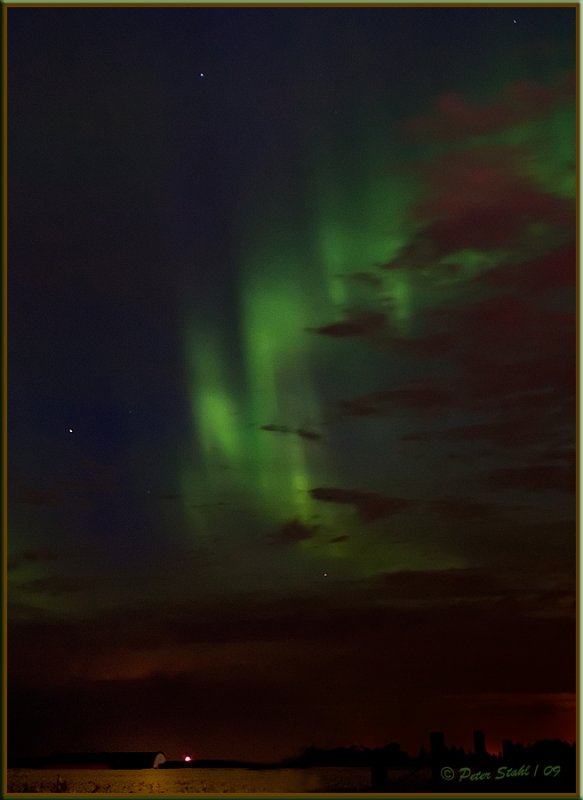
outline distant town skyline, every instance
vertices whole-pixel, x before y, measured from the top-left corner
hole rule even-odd
[[[175,8],[10,7],[6,10],[8,53],[8,551],[8,748],[12,757],[57,751],[144,750],[163,744],[171,754],[262,761],[288,757],[310,745],[379,747],[393,740],[414,753],[433,729],[467,749],[475,726],[497,751],[503,741],[576,738],[575,482],[576,336],[576,8],[572,7]]]

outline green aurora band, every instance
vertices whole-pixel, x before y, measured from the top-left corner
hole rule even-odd
[[[306,133],[303,154],[295,154],[295,184],[289,187],[289,170],[267,172],[237,220],[233,236],[237,276],[238,307],[235,312],[238,341],[235,349],[233,323],[218,313],[191,320],[185,308],[185,353],[194,443],[183,462],[181,483],[185,505],[197,537],[210,535],[209,523],[189,508],[195,502],[220,502],[226,495],[273,530],[292,518],[311,528],[313,535],[298,543],[297,553],[327,561],[354,557],[359,546],[352,539],[339,544],[332,540],[359,525],[346,509],[312,500],[309,492],[313,487],[343,485],[333,453],[335,419],[316,379],[343,356],[362,358],[362,343],[315,335],[314,328],[361,311],[383,311],[391,329],[401,337],[415,336],[416,309],[454,300],[468,280],[498,264],[509,255],[503,250],[451,252],[424,272],[424,286],[406,269],[382,270],[382,266],[416,238],[419,226],[411,223],[410,213],[425,188],[411,171],[401,170],[396,151],[391,162],[381,136],[368,137],[352,136],[352,143],[311,151]],[[573,151],[574,107],[562,107],[542,120],[516,126],[504,132],[457,142],[453,149],[518,144],[531,155],[524,163],[525,173],[549,193],[570,198],[575,194],[570,159]],[[411,569],[426,564],[410,543],[400,555],[398,543],[389,555],[383,547],[359,551],[351,566],[352,573],[368,574],[406,562]],[[461,267],[453,279],[440,269],[451,262]],[[297,429],[322,434],[322,440],[312,440],[296,433]],[[454,555],[434,567],[463,566]],[[360,273],[374,274],[374,284],[353,279]],[[432,144],[431,157],[452,147]],[[287,432],[262,430],[265,425],[284,427]],[[415,158],[427,159],[421,147]],[[240,364],[231,356],[240,351]]]

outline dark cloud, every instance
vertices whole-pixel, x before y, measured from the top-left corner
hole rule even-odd
[[[310,490],[310,494],[314,499],[324,502],[353,505],[361,519],[365,522],[370,522],[395,515],[411,507],[413,501],[402,498],[390,498],[383,495],[369,492],[342,489],[330,487],[323,487]]]
[[[431,316],[458,331],[460,346],[454,362],[459,373],[450,385],[455,406],[462,411],[477,414],[477,418],[451,428],[446,437],[455,440],[484,439],[505,447],[519,448],[540,442],[542,434],[545,442],[562,439],[569,430],[574,438],[575,412],[575,320],[573,314],[540,309],[516,297],[495,297],[466,308],[431,312]]]
[[[8,570],[11,571],[33,564],[41,564],[54,561],[58,558],[58,554],[50,550],[49,549],[31,549],[25,550],[9,558],[8,565]]]
[[[574,318],[568,323],[568,315],[543,313],[538,316],[540,326],[535,326],[535,318],[519,304],[512,303],[506,306],[491,304],[488,313],[482,313],[483,309],[476,309],[476,328],[467,326],[465,344],[469,349],[459,360],[460,378],[454,385],[459,408],[477,415],[476,419],[451,428],[445,435],[447,439],[461,441],[484,440],[505,448],[518,449],[543,444],[561,443],[571,447],[575,436],[575,343],[573,333]],[[507,336],[513,340],[512,359],[502,343]]]
[[[381,278],[373,273],[365,271],[353,273],[347,277],[351,280],[374,289],[382,289],[382,282]]]
[[[431,441],[435,436],[430,432],[424,431],[419,432],[413,432],[402,436],[401,440],[405,442],[409,441],[416,442],[421,442],[423,443]]]
[[[268,725],[271,732],[278,730],[274,717],[257,712],[257,698],[286,719],[286,735],[256,739],[268,756],[284,756],[306,744],[306,719],[312,736],[330,736],[330,724],[351,724],[339,730],[339,743],[386,743],[386,719],[403,697],[403,714],[410,705],[410,692],[429,714],[398,730],[402,741],[419,746],[419,737],[433,728],[435,715],[446,713],[434,707],[435,697],[446,699],[453,693],[574,692],[575,678],[572,645],[575,625],[569,576],[557,572],[551,560],[535,582],[523,576],[524,559],[516,561],[515,572],[479,568],[400,571],[326,586],[326,592],[294,594],[278,598],[261,591],[205,604],[147,602],[78,619],[13,621],[8,634],[14,679],[11,683],[11,750],[30,753],[33,748],[60,747],[78,733],[84,749],[101,747],[105,736],[110,748],[146,747],[154,731],[167,750],[191,740],[191,713],[209,733],[199,745],[209,757],[251,757],[240,731]],[[366,716],[366,731],[351,728],[362,707],[379,710]],[[183,730],[175,712],[176,696],[188,721]],[[126,732],[130,713],[134,724],[131,733]],[[86,713],[92,713],[92,726],[86,726]],[[349,698],[349,704],[338,704],[338,696]],[[85,715],[77,714],[82,697]],[[38,664],[37,652],[43,652],[42,666]],[[399,642],[399,657],[395,658],[395,642]],[[295,519],[288,530],[299,530]]]
[[[460,530],[457,548],[466,553],[470,559],[489,564],[499,574],[510,570],[514,576],[513,580],[522,584],[525,592],[544,585],[544,580],[554,573],[570,575],[575,558],[576,526],[574,518],[570,518],[575,512],[574,502],[564,509],[566,519],[557,518],[556,513],[548,510],[541,502],[540,494],[534,492],[520,498],[521,513],[507,513],[506,507],[499,504],[499,512],[493,525],[491,520],[480,529],[480,534],[469,538],[467,532]],[[508,499],[514,501],[517,496],[508,494]],[[566,577],[565,584],[570,583],[570,577]]]
[[[519,264],[512,264],[504,263],[483,272],[474,278],[472,282],[497,289],[506,290],[523,289],[529,296],[536,292],[547,292],[566,286],[573,286],[576,278],[577,266],[577,255],[574,243],[569,243],[539,257],[531,259]]]
[[[423,664],[411,666],[428,649],[447,662],[430,678],[441,691],[441,680],[451,687],[469,663],[479,664],[480,655],[493,665],[497,658],[511,659],[505,671],[480,669],[480,690],[495,689],[503,680],[537,686],[533,673],[522,675],[518,665],[528,666],[536,637],[547,636],[545,651],[553,640],[559,653],[566,654],[575,621],[565,602],[569,587],[567,576],[552,582],[540,575],[538,590],[526,590],[519,563],[513,573],[478,568],[390,572],[346,584],[327,585],[326,593],[279,598],[248,595],[198,607],[194,616],[190,604],[161,604],[123,609],[123,615],[111,610],[87,619],[15,622],[9,633],[15,673],[21,682],[60,683],[69,679],[111,679],[117,675],[187,674],[194,669],[202,681],[214,674],[227,677],[234,658],[247,652],[255,670],[254,648],[259,660],[281,658],[283,664],[294,661],[294,651],[308,655],[320,647],[322,653],[351,652],[357,642],[365,649],[359,654],[382,675],[387,668],[408,687],[427,686],[428,674]],[[560,670],[544,671],[544,656],[534,671],[547,676],[548,685],[556,690],[573,688],[566,679],[574,680],[574,665],[567,659]],[[346,670],[337,672],[360,693],[358,658],[349,658]],[[293,662],[286,671],[275,676],[267,664],[262,668],[285,687],[294,677]],[[412,659],[395,660],[392,643],[399,637]],[[32,655],[40,649],[45,655],[41,679],[38,662]],[[71,640],[76,642],[75,650],[63,664],[63,653],[69,651]],[[159,648],[171,641],[174,652],[167,655]],[[540,616],[539,612],[555,607],[555,617]],[[445,677],[457,659],[459,670]],[[484,630],[488,631],[488,646],[484,647]],[[291,643],[282,653],[281,642]],[[521,636],[516,638],[516,626],[520,626]],[[243,684],[251,677],[241,674]],[[557,627],[549,637],[553,621]]]
[[[454,218],[439,220],[426,228],[425,235],[430,239],[434,258],[459,250],[474,248],[490,250],[506,246],[513,242],[521,232],[524,226],[524,220],[518,216],[507,214],[506,209],[497,207],[487,207],[471,208],[460,213]]]
[[[66,491],[69,490],[78,492],[99,493],[107,491],[109,487],[106,482],[98,479],[91,480],[85,479],[63,479],[57,481],[57,486]]]
[[[467,204],[462,206],[450,193],[438,195],[420,209],[421,213],[455,215],[455,222],[439,224],[428,229],[438,252],[446,253],[465,247],[471,247],[490,250],[509,245],[521,248],[526,254],[533,223],[540,223],[553,228],[571,231],[575,220],[575,210],[573,201],[553,194],[540,188],[531,180],[513,173],[512,166],[495,169],[488,163],[475,163],[469,160],[460,164],[457,176],[457,186],[453,186],[450,191],[458,190],[466,195],[476,192],[473,202],[466,196]],[[522,223],[513,228],[502,215],[513,215]],[[463,233],[463,222],[477,227],[470,228],[471,235]],[[482,227],[491,234],[490,244],[483,236]],[[448,163],[444,171],[455,168]],[[513,164],[515,170],[521,169],[519,165]],[[443,176],[438,173],[436,182]]]
[[[381,406],[373,402],[367,397],[355,400],[341,401],[338,406],[342,414],[349,416],[361,417],[380,416],[383,412]]]
[[[31,594],[37,595],[60,596],[87,590],[90,588],[86,579],[74,577],[54,575],[46,577],[32,580],[17,584],[17,588]]]
[[[286,426],[271,424],[260,426],[261,431],[262,430],[283,433],[291,433],[292,429]]]
[[[399,389],[383,390],[374,393],[372,396],[376,401],[390,407],[396,406],[419,409],[429,409],[440,408],[452,402],[452,396],[450,392],[437,387],[429,386],[412,386]]]
[[[463,262],[440,263],[446,256],[450,259],[459,258],[459,253],[468,250],[480,250],[485,253],[496,251],[505,252],[503,263],[492,269],[492,286],[503,286],[514,280],[524,283],[528,295],[547,286],[564,285],[574,277],[575,259],[567,240],[572,240],[575,221],[575,205],[572,199],[559,196],[543,188],[527,175],[530,156],[525,149],[498,145],[487,149],[471,148],[448,152],[422,167],[421,176],[426,188],[425,194],[410,211],[411,220],[418,232],[391,260],[382,265],[386,270],[404,269],[426,282],[444,279],[458,283],[465,273]],[[487,286],[489,270],[481,271],[474,281]],[[556,257],[557,276],[552,276],[552,263]],[[532,234],[536,226],[539,233]]]
[[[315,329],[316,333],[323,335],[337,337],[369,337],[380,333],[386,327],[386,318],[384,314],[377,312],[370,312],[361,314],[340,322],[329,324]]]
[[[416,338],[387,337],[382,341],[388,352],[402,353],[422,360],[442,355],[453,369],[447,397],[439,391],[432,397],[436,407],[460,412],[460,422],[445,433],[445,439],[467,442],[486,441],[500,448],[517,450],[536,447],[541,441],[569,443],[575,436],[575,331],[574,298],[569,305],[565,294],[550,294],[574,285],[576,272],[576,249],[573,241],[575,202],[546,191],[527,176],[531,156],[525,147],[494,146],[450,151],[423,165],[420,172],[427,191],[411,212],[418,234],[385,268],[412,270],[416,280],[430,282],[436,273],[435,261],[465,249],[507,250],[501,263],[466,279],[459,265],[460,289],[448,293],[449,303],[420,310]],[[575,465],[565,462],[556,469],[542,465],[524,470],[494,471],[487,480],[492,487],[572,486]],[[372,393],[341,404],[341,411],[348,416],[380,416],[401,400],[404,407],[421,408],[424,400],[431,406],[432,393],[409,394]],[[534,222],[546,231],[534,249],[531,229]],[[525,87],[515,86],[506,96],[496,115],[510,99],[521,94]],[[404,441],[419,440],[414,432],[403,437]],[[445,103],[444,109],[454,110],[454,105]]]
[[[525,417],[518,414],[506,420],[493,420],[486,422],[469,424],[450,429],[445,437],[454,441],[464,441],[486,440],[506,448],[518,448],[538,442],[540,435],[540,417]]]
[[[68,477],[58,478],[50,485],[41,487],[35,486],[21,486],[11,490],[11,502],[22,505],[51,508],[57,509],[73,498],[77,506],[84,504],[92,496],[115,492],[121,485],[121,470],[119,465],[114,466],[100,463],[91,458],[83,457],[77,461],[74,470],[70,470]]]
[[[505,587],[494,572],[481,568],[458,568],[452,569],[429,571],[425,570],[419,571],[412,570],[379,574],[368,582],[382,591],[385,599],[398,600],[407,600],[416,599],[422,602],[444,601],[449,604],[462,599],[466,601],[487,599],[492,600],[515,593],[512,587]]]
[[[489,104],[471,105],[459,94],[444,94],[439,97],[431,114],[407,120],[404,127],[409,135],[421,138],[431,138],[452,139],[493,133],[543,116],[565,102],[574,101],[575,95],[575,75],[569,72],[561,74],[553,83],[544,84],[533,81],[517,81],[507,85],[499,98]]]
[[[471,350],[490,345],[489,353],[495,353],[500,356],[504,354],[504,344],[512,343],[513,354],[516,359],[533,355],[532,350],[533,345],[540,345],[540,355],[551,351],[555,354],[557,345],[573,337],[573,314],[557,310],[541,308],[519,296],[495,296],[466,306],[462,308],[437,309],[427,313],[426,318],[433,322],[447,323],[454,330],[465,336],[464,347]],[[505,358],[495,359],[504,365]],[[484,351],[480,359],[485,360]]]
[[[544,450],[540,453],[541,458],[547,461],[555,462],[558,461],[570,466],[574,468],[576,465],[576,460],[577,454],[573,442],[573,446],[567,447],[551,447]]]
[[[307,539],[313,538],[317,531],[319,526],[311,526],[297,519],[293,519],[283,524],[276,535],[270,537],[271,542],[275,544],[286,545],[294,544]]]
[[[44,681],[57,682],[72,676],[122,674],[129,658],[135,664],[149,652],[140,674],[156,671],[165,662],[165,672],[185,673],[192,667],[170,658],[163,660],[164,652],[158,648],[169,642],[196,661],[196,654],[206,652],[199,645],[297,641],[301,648],[304,642],[321,642],[324,649],[336,642],[349,649],[357,639],[374,642],[382,629],[384,643],[399,631],[412,641],[420,637],[419,646],[429,646],[422,632],[462,629],[474,618],[473,634],[478,644],[478,629],[485,623],[495,638],[497,631],[488,624],[515,618],[534,630],[541,605],[552,603],[551,594],[555,594],[564,615],[563,597],[570,589],[568,575],[549,581],[550,569],[538,576],[539,585],[525,592],[527,583],[517,563],[513,572],[482,568],[410,570],[381,574],[346,583],[328,584],[325,592],[275,598],[261,593],[243,595],[216,603],[197,604],[197,614],[193,616],[191,604],[162,603],[123,608],[123,614],[112,610],[93,615],[89,625],[85,618],[15,622],[9,633],[14,650],[14,668],[23,680],[38,674],[39,666],[33,655],[39,648],[46,652]],[[447,640],[436,636],[432,646],[444,654],[450,646],[463,652],[464,639]],[[69,662],[62,664],[62,652],[72,640],[79,643]],[[384,644],[380,649],[388,659],[394,656],[391,646]],[[496,684],[497,676],[491,675],[485,685]],[[116,670],[116,660],[121,652],[126,654]],[[512,640],[511,631],[505,625],[504,637]],[[200,667],[212,669],[212,660]],[[575,623],[568,612],[569,624]],[[34,641],[38,649],[29,649]]]
[[[574,492],[576,484],[576,472],[573,465],[550,464],[542,463],[540,464],[533,464],[518,468],[510,467],[502,467],[492,471],[485,479],[488,486],[504,489],[522,489],[535,492],[539,491],[552,490],[568,492]]]
[[[294,431],[297,435],[304,439],[315,441],[319,440],[323,437],[318,432],[310,430],[304,429],[298,429]]]
[[[430,501],[428,506],[436,513],[447,518],[460,519],[476,519],[488,518],[496,514],[497,508],[495,504],[459,497],[455,498],[445,498],[441,500]]]
[[[119,464],[104,463],[96,459],[85,456],[80,458],[78,467],[75,473],[66,478],[60,479],[56,482],[57,486],[64,490],[88,494],[104,493],[113,491],[119,487],[122,481],[123,471]]]
[[[440,332],[436,330],[427,336],[414,338],[388,337],[380,340],[389,351],[394,351],[418,358],[431,358],[449,355],[455,352],[459,343],[459,338],[452,332]]]
[[[294,429],[288,426],[271,424],[260,426],[261,430],[287,434],[294,434],[306,440],[316,441],[321,439],[323,437],[318,432],[302,428]]]
[[[54,489],[28,489],[15,497],[14,502],[21,504],[35,506],[56,506],[62,501],[62,493]]]
[[[431,411],[444,408],[452,402],[452,396],[450,392],[435,386],[410,385],[402,388],[376,391],[362,397],[347,401],[342,401],[338,405],[344,415],[351,416],[380,416],[388,413],[396,408],[419,411],[424,410]]]

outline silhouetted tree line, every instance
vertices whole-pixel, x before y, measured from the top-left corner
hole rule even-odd
[[[568,743],[562,740],[556,739],[551,740],[545,739],[526,746],[519,743],[514,743],[508,740],[503,743],[503,757],[506,762],[511,762],[516,763],[524,760],[525,757],[534,760],[540,761],[554,759],[559,763],[575,757],[575,743]]]
[[[307,747],[300,755],[286,759],[283,763],[287,766],[303,767],[334,766],[370,767],[381,762],[390,768],[423,767],[433,765],[436,755],[442,763],[453,767],[463,765],[494,765],[502,761],[509,766],[525,762],[547,762],[567,765],[574,762],[576,755],[575,743],[569,743],[559,739],[552,740],[546,739],[526,745],[505,740],[502,753],[498,754],[485,753],[477,755],[471,750],[465,751],[463,747],[451,746],[442,746],[437,755],[422,747],[416,756],[411,756],[401,748],[400,744],[394,742],[379,748],[367,748],[354,745],[329,749],[312,746]]]
[[[438,735],[439,747],[427,750],[423,746],[413,758],[395,742],[380,748],[368,748],[353,746],[327,749],[310,746],[299,755],[283,762],[283,766],[300,768],[319,767],[358,767],[371,769],[371,790],[381,792],[393,790],[416,791],[408,785],[421,782],[434,791],[462,792],[473,791],[559,791],[575,791],[576,763],[576,744],[558,740],[542,740],[526,746],[505,740],[502,753],[490,754],[482,747],[476,752],[455,746],[445,747],[442,735]],[[490,780],[487,785],[455,780],[446,783],[441,777],[440,769],[445,766],[456,770],[469,767],[473,772],[490,773],[493,779],[502,768],[505,776],[511,768],[516,768],[519,778],[510,777],[500,781]],[[530,775],[524,776],[519,768],[531,764]],[[557,772],[544,773],[545,767],[560,767]],[[534,776],[534,767],[538,763],[540,771]]]

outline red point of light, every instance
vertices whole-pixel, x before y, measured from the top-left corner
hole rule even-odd
[[[191,757],[190,756],[186,756],[185,755],[184,760],[187,762],[191,761]]]

